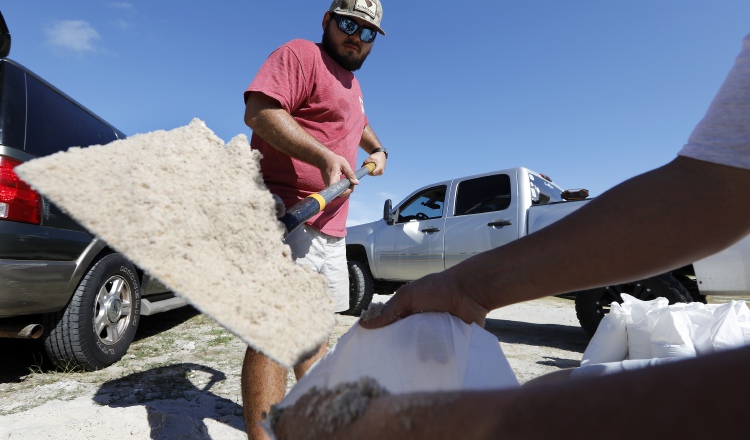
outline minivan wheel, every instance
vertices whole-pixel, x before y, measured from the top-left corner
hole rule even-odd
[[[363,310],[368,308],[372,300],[374,292],[374,279],[366,262],[358,261],[347,261],[349,273],[349,284],[350,308],[343,314],[359,316]]]
[[[139,323],[141,288],[135,269],[131,263],[120,254],[115,253],[103,257],[90,268],[83,278],[66,309],[50,316],[50,332],[44,342],[47,354],[57,367],[67,370],[95,370],[104,368],[116,362],[124,356],[133,340]]]

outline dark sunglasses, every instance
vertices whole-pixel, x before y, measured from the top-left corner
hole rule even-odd
[[[332,18],[336,21],[339,29],[348,35],[352,35],[361,27],[361,29],[359,37],[362,42],[367,43],[372,43],[375,39],[377,34],[376,30],[366,27],[362,27],[353,20],[337,14],[331,14]]]

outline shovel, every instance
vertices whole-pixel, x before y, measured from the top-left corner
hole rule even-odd
[[[351,184],[349,179],[343,178],[343,179],[331,185],[317,193],[311,194],[299,202],[287,209],[285,213],[279,220],[285,226],[287,234],[291,233],[296,228],[309,219],[323,210],[327,204],[344,192]],[[359,180],[375,170],[375,164],[368,163],[354,173]]]
[[[260,153],[251,149],[245,135],[238,135],[226,144],[197,118],[188,125],[170,130],[135,135],[103,146],[72,148],[66,152],[31,160],[15,168],[17,174],[118,252],[255,349],[289,367],[297,364],[326,341],[335,324],[335,315],[327,312],[330,298],[325,277],[293,263],[282,237],[317,213],[350,186],[350,180],[344,179],[292,206],[279,223],[273,199],[260,174]],[[370,164],[355,173],[360,178],[375,168]]]

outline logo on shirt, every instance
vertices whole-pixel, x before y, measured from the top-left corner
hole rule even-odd
[[[361,107],[362,113],[365,114],[365,110],[363,100],[361,96],[360,95],[359,99]]]

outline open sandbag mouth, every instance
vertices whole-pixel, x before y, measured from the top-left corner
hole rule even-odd
[[[276,219],[275,204],[260,175],[260,153],[250,148],[245,135],[238,135],[225,145],[201,120],[195,119],[189,125],[170,130],[140,134],[102,146],[77,148],[30,161],[15,168],[18,175],[92,232],[129,259],[256,349],[287,366],[293,365],[324,343],[335,321],[324,277],[293,264],[288,247],[283,244],[284,228]]]

